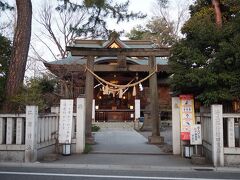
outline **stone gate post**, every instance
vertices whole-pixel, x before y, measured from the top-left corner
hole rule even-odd
[[[86,107],[85,98],[77,98],[77,113],[76,130],[76,153],[83,153],[85,148],[85,122],[86,120],[85,115],[86,115],[85,111]]]
[[[26,124],[25,147],[25,162],[35,162],[37,159],[37,130],[38,112],[38,107],[36,106],[26,106]]]
[[[172,97],[172,140],[173,150],[173,154],[178,155],[181,153],[181,149],[180,132],[180,110],[179,105],[180,107],[180,101],[179,97]]]
[[[216,166],[224,166],[224,156],[223,137],[223,118],[222,105],[211,105],[211,113],[212,131],[212,157],[213,165]]]

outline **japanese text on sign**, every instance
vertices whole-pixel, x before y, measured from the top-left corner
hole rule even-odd
[[[191,126],[195,124],[194,104],[193,96],[191,95],[180,95],[180,111],[181,129],[181,140],[190,140],[190,136]]]
[[[191,127],[190,140],[190,144],[193,145],[198,145],[202,144],[201,128],[201,125],[199,124],[195,124],[197,125],[192,125]]]
[[[73,100],[67,100],[65,99],[60,101],[60,112],[59,129],[59,143],[62,143],[67,144],[71,143],[72,126],[73,112]]]

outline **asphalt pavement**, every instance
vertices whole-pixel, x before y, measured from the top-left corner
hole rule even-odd
[[[52,169],[56,168],[73,169],[84,169],[126,171],[141,171],[148,172],[173,171],[171,172],[180,171],[216,171],[235,172],[239,172],[240,169],[236,167],[220,167],[216,168],[209,164],[203,165],[202,166],[192,165],[190,159],[179,156],[173,155],[171,153],[163,151],[161,147],[155,145],[149,144],[146,137],[132,129],[113,129],[105,128],[107,129],[101,129],[101,131],[94,134],[95,138],[96,144],[92,146],[92,151],[87,154],[72,154],[69,156],[65,156],[59,155],[59,159],[55,161],[47,162],[49,161],[43,161],[32,163],[0,163],[0,167],[18,167],[27,168],[31,167],[42,168],[48,168]]]

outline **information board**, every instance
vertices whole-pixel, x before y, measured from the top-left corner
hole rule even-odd
[[[190,136],[191,126],[195,124],[195,120],[194,105],[194,100],[192,95],[180,95],[180,111],[181,129],[181,140],[190,140]]]
[[[196,124],[191,126],[190,139],[190,144],[193,145],[201,145],[202,143],[202,139],[201,126],[200,124]]]
[[[60,112],[59,129],[59,143],[66,144],[70,144],[71,142],[72,127],[73,113],[73,100],[67,99],[65,99],[60,101]]]
[[[135,119],[141,118],[140,117],[140,99],[135,99]]]

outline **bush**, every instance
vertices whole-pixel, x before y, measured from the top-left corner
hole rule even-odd
[[[93,125],[92,128],[92,132],[98,132],[100,129],[100,127],[96,125]]]
[[[89,144],[85,144],[84,154],[88,154],[92,149],[91,145]]]

